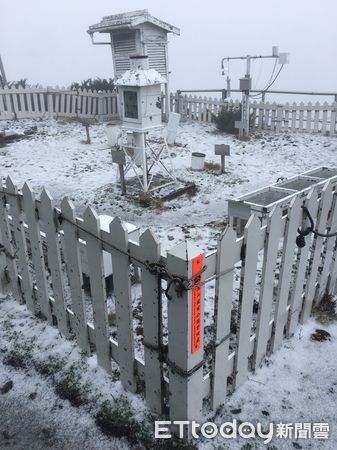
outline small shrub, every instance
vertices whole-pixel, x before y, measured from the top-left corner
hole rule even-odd
[[[221,166],[220,164],[208,161],[207,163],[207,160],[204,164],[204,170],[209,173],[215,175],[221,175]],[[202,202],[202,203],[206,204],[210,202],[207,200]]]
[[[317,321],[323,324],[328,323],[337,319],[336,306],[336,301],[331,294],[325,293],[318,303],[314,305],[313,310],[313,314]]]
[[[41,374],[47,376],[53,375],[54,374],[60,371],[64,366],[66,362],[65,359],[55,356],[49,356],[47,360],[45,361],[36,361],[34,364],[35,369]]]
[[[68,370],[65,375],[60,382],[56,384],[56,388],[55,389],[60,398],[69,400],[72,406],[78,407],[88,402],[87,396],[89,389],[89,385],[87,384],[83,385],[79,374],[73,365]]]
[[[113,401],[104,401],[101,406],[99,411],[96,416],[96,423],[105,434],[121,438],[122,437],[126,437],[132,444],[136,443],[138,439],[137,436],[140,431],[140,426],[134,418],[134,413],[129,402],[125,396],[121,396]]]
[[[28,83],[26,78],[24,79],[9,81],[7,82],[7,86],[10,87],[16,88],[16,89],[20,87],[25,88],[26,88],[30,87]]]
[[[87,90],[106,91],[110,91],[114,89],[114,83],[113,79],[109,78],[110,79],[102,79],[98,77],[94,79],[90,78],[79,83],[77,82],[73,82],[70,87],[71,90],[76,90],[80,89],[82,90],[86,89]]]
[[[3,360],[3,363],[17,369],[23,369],[27,367],[28,361],[27,355],[24,355],[23,353],[13,350],[6,355]]]
[[[235,126],[235,121],[241,120],[241,104],[236,104],[230,103],[222,107],[218,115],[212,115],[212,120],[216,125],[216,126],[219,131],[237,135],[239,130]]]
[[[19,336],[15,336],[14,349],[10,351],[7,355],[4,356],[3,363],[18,369],[23,369],[29,366],[31,361],[33,346],[32,340],[25,342],[19,342]]]

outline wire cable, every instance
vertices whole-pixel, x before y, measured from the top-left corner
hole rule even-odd
[[[310,226],[302,230],[303,229],[298,228],[297,232],[299,234],[296,239],[296,244],[299,248],[303,248],[306,244],[305,239],[305,237],[311,233],[312,233],[316,236],[322,237],[324,238],[337,237],[337,231],[332,233],[322,233],[316,230],[315,227],[314,221],[307,207],[303,206],[301,207],[309,220],[310,224]]]
[[[261,91],[257,94],[251,95],[248,97],[253,98],[260,96],[262,94],[267,92],[270,87],[274,84],[281,72],[284,66],[284,64],[282,64],[280,68],[275,77],[265,89]]]

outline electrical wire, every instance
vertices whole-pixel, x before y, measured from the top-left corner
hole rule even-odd
[[[255,98],[259,96],[268,91],[269,88],[274,84],[281,72],[284,66],[284,64],[282,64],[274,79],[270,82],[268,86],[257,94],[251,95],[248,96],[251,98]]]
[[[259,70],[254,87],[253,89],[255,90],[260,79],[261,74],[262,72],[263,64],[263,60],[261,57],[260,61],[260,65]]]
[[[302,229],[298,228],[297,233],[298,231],[298,235],[296,239],[296,244],[299,248],[303,248],[306,244],[305,239],[305,237],[311,233],[312,233],[316,236],[322,237],[324,238],[337,237],[337,232],[320,233],[315,227],[314,221],[307,207],[303,206],[301,207],[309,220],[310,224],[310,226],[305,229]]]

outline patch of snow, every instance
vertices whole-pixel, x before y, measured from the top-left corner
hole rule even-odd
[[[125,72],[121,77],[117,79],[115,84],[118,86],[136,86],[140,87],[144,86],[148,86],[167,83],[166,78],[161,75],[154,69],[130,69]]]

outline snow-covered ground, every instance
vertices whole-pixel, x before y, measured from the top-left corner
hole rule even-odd
[[[256,135],[248,142],[242,142],[232,136],[217,134],[213,126],[199,123],[184,123],[179,126],[177,143],[171,150],[177,178],[197,183],[198,191],[194,196],[183,196],[158,207],[143,208],[135,199],[130,201],[121,195],[115,183],[116,175],[107,144],[104,125],[94,125],[90,128],[91,144],[86,144],[84,127],[76,122],[50,120],[37,122],[24,120],[15,122],[0,122],[0,128],[21,131],[35,125],[38,131],[32,138],[14,143],[0,149],[0,177],[11,176],[20,187],[28,180],[38,195],[44,186],[50,191],[59,206],[62,197],[67,196],[73,200],[80,215],[89,203],[100,213],[115,215],[144,229],[148,227],[153,229],[161,241],[163,250],[170,248],[183,239],[191,238],[204,250],[211,250],[226,221],[226,200],[275,182],[278,177],[290,177],[318,166],[337,166],[337,139],[327,136],[287,133],[276,135],[265,133]],[[114,367],[115,378],[111,379],[96,367],[95,357],[85,358],[78,351],[74,343],[63,341],[55,329],[33,317],[12,299],[0,299],[0,390],[10,380],[14,385],[5,393],[0,395],[0,448],[93,448],[97,449],[128,448],[130,443],[105,436],[95,424],[95,417],[105,399],[121,398],[123,391],[118,379],[118,368]],[[324,448],[337,449],[336,407],[337,395],[337,323],[322,326],[313,321],[298,329],[294,338],[286,342],[281,350],[270,358],[268,365],[256,372],[228,401],[216,417],[217,423],[235,419],[243,421],[268,423],[291,422],[328,422],[330,426],[330,438],[327,442],[317,441],[274,439],[268,448]],[[226,173],[220,176],[214,171],[194,172],[190,170],[191,151],[205,152],[207,162],[219,163],[218,157],[214,156],[214,143],[220,141],[231,145],[231,156],[226,159]],[[68,401],[60,398],[55,389],[70,374],[81,384],[87,384],[86,403],[78,407],[71,406]],[[267,448],[260,441],[224,441],[219,438],[211,442],[202,441],[198,447],[230,449]],[[141,397],[125,394],[135,418],[143,421],[143,426],[153,433],[153,424]],[[309,338],[316,327],[327,329],[331,335],[331,341],[315,342]],[[48,375],[41,373],[40,366],[54,366],[54,372]],[[19,354],[18,367],[13,367],[13,351]],[[206,308],[209,319],[213,311]],[[53,358],[56,354],[57,370]]]
[[[181,179],[196,183],[198,191],[194,197],[184,196],[166,203],[160,208],[144,208],[135,201],[129,201],[122,196],[116,184],[116,167],[112,165],[105,132],[105,125],[94,125],[90,128],[91,144],[85,144],[85,130],[81,124],[75,122],[22,120],[17,122],[0,122],[0,129],[22,130],[36,124],[39,132],[30,139],[17,142],[0,149],[0,175],[5,177],[9,174],[20,187],[27,179],[38,194],[44,185],[59,203],[65,195],[73,199],[80,214],[89,203],[101,213],[117,216],[144,229],[150,226],[161,240],[163,250],[171,248],[180,240],[190,237],[204,250],[214,248],[216,238],[223,227],[227,209],[226,199],[235,197],[275,182],[280,177],[289,177],[321,165],[337,166],[337,138],[306,134],[258,134],[248,142],[243,142],[229,135],[217,134],[213,125],[196,123],[184,123],[179,126],[176,146],[171,149],[176,176]],[[214,143],[221,141],[231,146],[231,156],[226,158],[226,173],[222,175],[206,172],[195,172],[190,169],[192,152],[198,151],[206,154],[206,161],[219,163],[220,157],[214,155]]]
[[[95,418],[105,400],[112,401],[124,395],[131,411],[132,418],[125,419],[125,427],[134,419],[142,424],[142,434],[135,426],[134,435],[148,438],[142,448],[171,448],[166,440],[161,447],[153,443],[154,421],[140,396],[125,393],[118,379],[118,366],[113,366],[113,377],[108,377],[102,369],[97,368],[95,356],[88,358],[80,354],[74,342],[63,340],[56,329],[32,315],[12,298],[0,298],[0,448],[33,450],[49,448],[58,449],[112,449],[137,448],[126,440],[104,435],[95,422]],[[324,449],[335,450],[337,445],[337,420],[336,415],[337,393],[337,323],[333,322],[323,325],[313,320],[299,328],[293,338],[285,342],[282,348],[268,360],[266,365],[249,378],[228,400],[215,416],[211,415],[204,419],[213,420],[218,424],[234,420],[255,423],[262,422],[264,434],[272,422],[275,428],[274,437],[268,445],[264,445],[261,438],[228,440],[218,437],[213,440],[204,439],[197,443],[199,449],[293,449]],[[294,424],[314,422],[330,424],[329,440],[325,441],[314,439],[283,439],[276,437],[276,424],[281,422]],[[74,370],[77,385],[82,387],[84,404],[77,407],[71,405],[67,399],[61,399],[57,386]],[[319,342],[311,340],[311,335],[317,328],[327,330],[331,336],[330,340]]]

